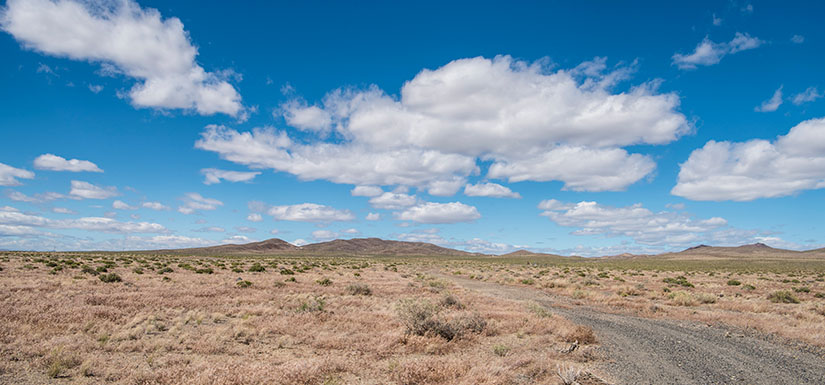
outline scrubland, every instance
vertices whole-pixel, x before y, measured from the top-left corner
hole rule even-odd
[[[452,262],[441,268],[444,273],[459,277],[516,286],[525,286],[563,298],[569,298],[571,306],[587,305],[611,312],[627,313],[644,317],[691,320],[716,325],[734,326],[738,331],[751,331],[793,342],[825,347],[825,273],[818,262],[809,263],[810,269],[790,270],[780,264],[774,265],[781,268],[754,269],[753,265],[743,262],[718,264],[722,267],[706,270],[694,270],[695,261],[683,262],[665,261],[659,266],[656,261],[647,261],[643,269],[636,260],[628,264],[636,268],[625,268],[621,262],[568,264],[563,266],[533,262],[527,261],[500,263]],[[794,267],[805,267],[801,263]]]
[[[544,272],[526,265],[512,267],[460,262],[467,272],[455,272],[452,263],[402,259],[282,257],[215,257],[113,254],[11,253],[0,256],[0,383],[245,384],[558,384],[577,376],[581,384],[600,382],[587,371],[600,359],[596,351],[598,341],[590,329],[557,316],[536,304],[486,296],[454,286],[441,272],[509,284],[534,286],[596,302],[626,302],[650,313],[648,302],[673,303],[658,286],[636,287],[633,278],[614,285],[611,277],[597,280],[598,285],[584,284],[588,277],[571,276],[559,270]],[[802,293],[803,305],[776,305],[756,299],[770,289],[761,281],[753,293],[742,293],[744,299],[754,298],[755,306],[742,311],[777,310],[776,316],[803,324],[816,313],[808,311],[813,293]],[[615,291],[625,287],[636,292],[623,297]],[[742,288],[723,288],[731,297]],[[727,298],[712,305],[725,310]],[[695,305],[689,309],[704,309],[707,305]],[[702,286],[703,279],[689,276]],[[822,285],[806,284],[813,289]]]

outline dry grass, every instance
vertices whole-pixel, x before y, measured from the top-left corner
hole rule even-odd
[[[519,302],[476,295],[424,274],[431,266],[335,258],[255,259],[113,255],[47,256],[40,254],[8,254],[0,260],[0,383],[228,384],[477,384],[560,383],[556,367],[587,367],[593,359],[593,331]],[[575,339],[584,345],[569,355],[558,352]],[[122,281],[98,277],[115,273]],[[417,321],[427,325],[419,333]]]
[[[459,271],[463,277],[504,284],[534,287],[558,295],[571,298],[574,302],[600,307],[608,311],[627,312],[653,318],[685,319],[703,322],[725,324],[772,334],[825,348],[825,274],[815,269],[791,272],[777,271],[747,271],[727,270],[705,271],[669,271],[601,268],[583,265],[578,266],[467,262],[451,262],[443,269],[444,273]]]

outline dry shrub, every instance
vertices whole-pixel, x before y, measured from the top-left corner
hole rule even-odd
[[[572,343],[577,341],[581,344],[593,344],[597,342],[595,334],[591,328],[586,326],[580,325],[576,325],[571,331],[567,332],[564,338],[566,342]]]
[[[442,317],[440,313],[442,309],[428,301],[419,301],[407,299],[400,302],[397,308],[398,317],[405,328],[405,333],[419,336],[436,335],[449,341],[469,333],[481,333],[487,325],[487,321],[477,313],[462,313],[449,319]]]
[[[668,296],[671,300],[673,304],[680,306],[692,306],[696,305],[696,301],[694,297],[690,293],[682,291],[672,293]]]
[[[361,295],[368,296],[372,294],[372,290],[368,285],[361,283],[357,283],[347,286],[347,292],[352,295]]]

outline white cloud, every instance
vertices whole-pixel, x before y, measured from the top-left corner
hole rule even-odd
[[[5,193],[6,197],[11,200],[21,202],[28,202],[30,203],[39,201],[39,199],[27,195],[18,191],[11,190],[7,190]]]
[[[384,192],[380,187],[374,186],[355,186],[351,191],[351,196],[361,196],[372,197],[380,195]]]
[[[16,186],[21,185],[17,178],[26,179],[33,179],[35,174],[29,170],[20,169],[0,163],[0,186]]]
[[[686,162],[681,165],[677,185],[671,190],[672,194],[694,200],[713,201],[730,200],[741,201],[784,196],[805,190],[825,188],[825,118],[804,121],[793,127],[787,135],[779,136],[773,143],[766,140],[755,140],[734,143],[710,141],[702,148],[693,151]]]
[[[613,207],[601,205],[596,202],[583,201],[576,204],[556,204],[540,206],[544,211],[540,214],[562,226],[579,228],[572,233],[578,235],[602,235],[611,237],[622,236],[631,238],[637,243],[647,245],[657,245],[678,246],[695,244],[704,240],[713,238],[710,233],[727,225],[727,220],[717,217],[701,220],[695,219],[680,213],[664,211],[655,213],[645,208],[640,204],[624,207]]]
[[[246,236],[240,235],[235,235],[225,239],[220,242],[222,244],[243,244],[253,242],[251,241],[253,240]]]
[[[368,214],[365,219],[369,221],[375,221],[380,220],[381,216],[379,213],[368,213]]]
[[[783,97],[782,91],[783,87],[781,85],[774,93],[771,98],[762,102],[761,105],[754,108],[755,112],[771,112],[776,111],[783,101],[782,97]]]
[[[222,206],[224,203],[216,199],[206,198],[197,193],[187,193],[184,198],[184,204],[178,207],[178,212],[188,215],[196,212],[200,210],[215,210],[218,206]]]
[[[67,208],[59,207],[54,207],[53,209],[52,207],[52,212],[62,214],[78,214],[75,211]]]
[[[34,167],[38,169],[54,171],[87,172],[104,172],[99,167],[90,161],[74,159],[68,160],[59,156],[47,153],[39,156],[34,160]]]
[[[502,161],[490,165],[488,177],[506,179],[510,182],[529,181],[547,181],[560,180],[565,181],[563,190],[586,191],[620,191],[653,172],[656,166],[655,162],[648,156],[637,154],[629,154],[623,149],[597,149],[582,147],[558,147],[531,157],[527,156],[509,161]]]
[[[222,179],[231,182],[248,182],[255,178],[261,172],[245,172],[222,170],[211,168],[201,169],[201,173],[205,176],[204,184],[208,185],[220,183]]]
[[[805,41],[805,37],[801,35],[793,35],[790,40],[794,43],[797,44],[801,44]]]
[[[373,197],[369,201],[372,207],[379,209],[399,210],[416,204],[418,200],[414,195],[401,194],[401,193],[384,192],[383,194]]]
[[[505,55],[491,59],[475,58],[455,60],[435,70],[424,70],[403,85],[398,99],[373,86],[362,90],[341,89],[330,92],[319,105],[290,104],[285,117],[289,121],[304,108],[314,116],[324,112],[330,116],[329,125],[311,125],[311,131],[329,131],[335,139],[327,140],[321,134],[299,143],[274,128],[257,128],[250,132],[240,132],[220,126],[208,126],[196,144],[198,148],[218,153],[224,159],[255,168],[268,168],[293,174],[304,180],[322,179],[345,184],[382,186],[403,185],[427,190],[431,195],[452,195],[466,184],[467,176],[479,173],[478,161],[491,161],[499,170],[539,159],[549,164],[577,162],[583,153],[593,153],[615,161],[609,174],[603,170],[609,164],[595,163],[596,171],[580,166],[577,175],[543,169],[536,172],[502,172],[499,177],[563,181],[573,188],[587,190],[621,190],[650,173],[655,166],[649,157],[628,153],[619,147],[640,144],[667,144],[692,130],[685,117],[678,112],[679,98],[675,93],[657,93],[658,80],[615,93],[609,89],[628,77],[634,67],[616,67],[608,71],[605,58],[597,58],[571,69],[551,71],[542,63],[526,63]],[[629,165],[636,171],[611,179],[603,186],[599,181]],[[306,123],[293,123],[305,129],[310,129]],[[573,160],[558,159],[566,156],[577,157]],[[546,152],[552,152],[552,159],[547,159]]]
[[[322,241],[334,239],[338,237],[338,234],[332,231],[326,230],[317,230],[312,232],[312,236],[314,240],[318,241]]]
[[[242,112],[241,97],[232,85],[225,80],[223,74],[206,72],[196,61],[197,49],[191,42],[179,18],[164,19],[156,9],[143,9],[135,2],[128,0],[103,3],[63,0],[10,0],[0,16],[1,28],[11,34],[25,47],[51,56],[101,63],[107,72],[121,74],[139,80],[127,93],[134,106],[168,109],[192,109],[203,115],[222,113],[237,116]]]
[[[464,194],[468,196],[477,196],[501,198],[521,198],[520,194],[511,190],[508,187],[493,183],[486,182],[484,183],[480,183],[473,185],[469,184],[465,185]]]
[[[360,231],[354,228],[351,228],[343,230],[342,229],[341,233],[352,235],[355,235],[360,234]]]
[[[311,203],[302,203],[302,204],[278,206],[274,206],[268,209],[267,213],[277,220],[309,222],[322,222],[345,221],[354,220],[354,215],[348,210],[339,210],[332,207]]]
[[[743,51],[757,48],[764,43],[762,40],[752,37],[746,33],[745,34],[737,32],[732,40],[726,43],[716,43],[706,37],[698,44],[693,53],[689,54],[675,53],[672,58],[674,65],[681,69],[694,69],[698,66],[709,66],[719,63],[723,57],[729,54],[734,54]]]
[[[115,200],[112,204],[112,208],[119,210],[134,210],[138,209],[138,207],[129,205],[128,204],[124,202],[119,200]]]
[[[249,221],[254,222],[259,222],[263,221],[263,218],[261,214],[255,213],[250,213],[247,217],[246,219]]]
[[[245,233],[253,233],[257,232],[257,229],[252,227],[246,226],[239,226],[234,228],[236,229],[234,230]]]
[[[117,188],[112,186],[108,187],[100,187],[87,182],[82,181],[72,180],[71,183],[71,189],[69,195],[71,198],[78,199],[107,199],[119,195]]]
[[[299,101],[293,100],[282,105],[282,114],[288,124],[301,130],[308,131],[327,132],[331,129],[332,121],[332,117],[330,113],[316,106],[309,106]],[[277,116],[278,112],[276,111],[275,115]]]
[[[414,222],[436,224],[446,223],[469,222],[482,217],[475,207],[458,202],[442,203],[427,202],[411,207],[402,212],[396,214],[396,218],[402,220],[410,220]]]
[[[291,242],[291,243],[296,246],[303,246],[309,243],[306,240],[302,239],[297,239]]]
[[[25,226],[35,228],[40,227],[58,229],[70,229],[114,233],[163,233],[168,231],[165,227],[157,223],[141,222],[121,222],[111,218],[95,217],[86,217],[74,219],[66,219],[56,220],[34,215],[24,213],[12,207],[7,206],[5,207],[0,207],[0,224],[4,225],[19,226]]]
[[[809,87],[804,91],[798,94],[793,97],[792,102],[796,105],[800,105],[809,102],[815,101],[815,100],[823,97],[823,94],[819,93],[818,89],[815,87]]]
[[[722,24],[723,20],[723,19],[719,17],[714,13],[712,16],[712,24],[715,26],[719,26]]]
[[[272,229],[269,233],[272,235],[276,235],[280,233],[281,232],[277,229]]]
[[[159,211],[162,210],[167,210],[171,209],[167,206],[166,206],[159,202],[142,202],[141,207]]]
[[[208,227],[204,227],[197,229],[196,229],[192,231],[199,232],[209,232],[222,233],[226,231],[223,227],[215,226],[210,226]]]
[[[90,91],[96,94],[100,93],[104,88],[102,85],[95,85],[89,84],[88,87]]]

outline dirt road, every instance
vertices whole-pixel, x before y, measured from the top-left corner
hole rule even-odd
[[[564,306],[565,300],[530,288],[508,286],[448,276],[444,276],[460,286],[489,295],[536,302],[571,321],[591,327],[596,333],[602,350],[608,362],[597,371],[607,373],[607,380],[622,384],[825,384],[825,358],[809,352],[802,351],[784,344],[747,336],[727,330],[687,321],[653,320],[626,315],[612,314],[581,306]]]

